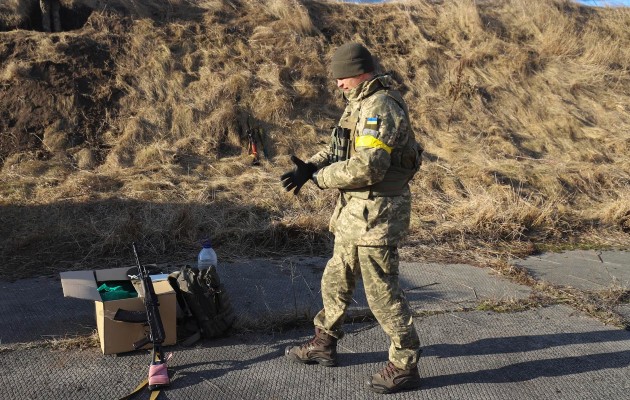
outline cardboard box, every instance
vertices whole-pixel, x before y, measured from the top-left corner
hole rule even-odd
[[[149,328],[145,324],[114,321],[114,316],[119,309],[134,311],[145,311],[144,299],[140,297],[108,301],[103,301],[97,289],[100,282],[129,280],[127,273],[129,267],[120,268],[86,271],[70,271],[60,273],[61,280],[64,296],[94,301],[97,326],[101,347],[103,354],[112,354],[133,351],[133,344],[146,336]],[[165,332],[165,340],[162,345],[171,345],[176,343],[176,295],[167,280],[153,282],[155,291],[158,297],[160,314]],[[152,348],[150,344],[143,348]]]

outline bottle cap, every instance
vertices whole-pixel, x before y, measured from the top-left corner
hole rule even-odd
[[[212,248],[211,241],[209,238],[206,238],[201,241],[201,243],[203,248]]]

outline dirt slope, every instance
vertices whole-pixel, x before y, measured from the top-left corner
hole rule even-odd
[[[408,102],[419,139],[426,148],[424,169],[413,182],[414,202],[412,233],[405,254],[421,257],[485,257],[512,251],[530,251],[542,243],[628,246],[630,215],[630,14],[627,9],[594,9],[563,1],[415,1],[370,5],[284,0],[62,1],[62,33],[43,33],[37,2],[10,0],[0,5],[0,250],[3,273],[16,275],[129,263],[129,241],[142,241],[150,261],[192,260],[200,236],[214,237],[220,257],[328,252],[327,220],[336,195],[308,186],[297,199],[283,192],[277,177],[290,166],[289,153],[305,157],[322,147],[344,104],[325,66],[336,46],[351,39],[365,43],[379,59],[380,70],[391,72]],[[250,165],[247,128],[262,128],[261,145],[266,155],[259,166]]]

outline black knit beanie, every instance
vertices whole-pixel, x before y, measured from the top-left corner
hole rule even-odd
[[[368,49],[359,43],[348,43],[339,47],[335,52],[332,57],[331,67],[333,78],[338,79],[353,77],[365,73],[374,71],[374,64],[372,56]]]

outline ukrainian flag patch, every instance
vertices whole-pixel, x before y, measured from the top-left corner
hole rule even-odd
[[[366,128],[367,127],[375,129],[378,125],[378,118],[376,117],[369,117],[371,118],[367,118],[366,124]]]

